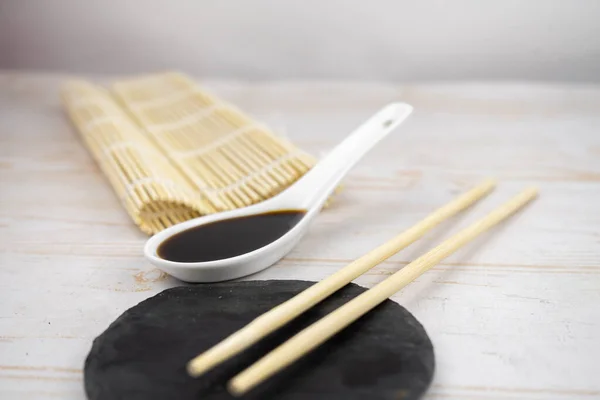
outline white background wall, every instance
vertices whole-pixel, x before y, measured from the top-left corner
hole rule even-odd
[[[77,72],[135,73],[172,68],[203,76],[245,79],[324,78],[381,80],[482,79],[600,81],[600,0],[245,0],[105,0],[0,0],[0,68],[46,69]]]

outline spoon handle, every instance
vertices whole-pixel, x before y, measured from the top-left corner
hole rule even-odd
[[[304,209],[318,208],[322,205],[344,176],[361,158],[381,140],[407,118],[412,111],[412,106],[404,103],[391,103],[383,108],[355,130],[291,187],[282,193],[280,200],[282,203],[297,207],[300,203]]]

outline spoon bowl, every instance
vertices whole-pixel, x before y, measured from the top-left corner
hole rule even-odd
[[[204,216],[175,225],[156,234],[147,241],[144,250],[145,256],[153,265],[183,281],[190,282],[214,282],[234,279],[254,273],[271,266],[287,254],[303,237],[312,221],[320,211],[326,201],[345,174],[377,143],[393,130],[410,115],[413,107],[404,103],[393,103],[386,106],[359,127],[316,165],[294,184],[276,196],[262,202],[246,207]],[[159,249],[162,244],[178,235],[183,235],[187,231],[201,229],[230,220],[257,216],[287,210],[297,210],[305,213],[300,219],[280,236],[268,243],[245,253],[226,258],[187,262],[169,260],[161,256]],[[227,237],[222,237],[223,242],[232,240]],[[203,243],[197,243],[200,253]],[[231,232],[234,235],[242,233]],[[236,240],[245,239],[241,237]]]

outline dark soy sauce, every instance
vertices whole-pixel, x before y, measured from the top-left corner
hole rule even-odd
[[[305,214],[305,210],[284,210],[218,221],[185,230],[174,235],[159,245],[157,252],[159,257],[169,261],[180,262],[203,262],[224,259],[244,254],[263,247],[281,237],[299,222]]]

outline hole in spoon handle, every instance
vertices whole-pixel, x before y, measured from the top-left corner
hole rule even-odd
[[[413,109],[410,105],[403,103],[391,103],[384,107],[352,132],[347,138],[338,145],[286,192],[286,199],[289,199],[290,203],[308,209],[322,204],[332,192],[343,177],[362,157],[409,116]],[[300,205],[298,199],[303,199]]]

